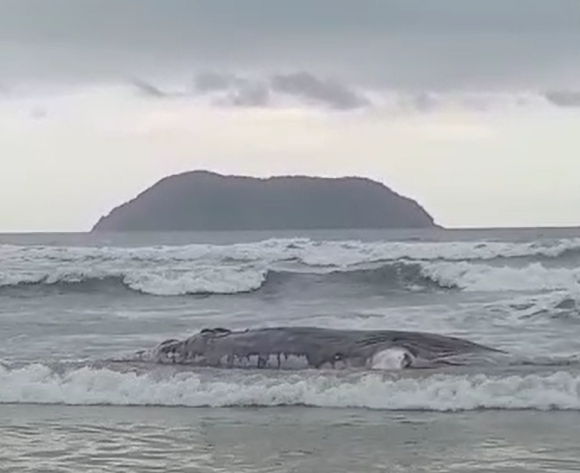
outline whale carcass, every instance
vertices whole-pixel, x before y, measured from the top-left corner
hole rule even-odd
[[[270,327],[237,331],[224,328],[207,328],[184,340],[173,339],[164,341],[152,349],[138,352],[138,360],[164,364],[181,364],[201,367],[273,369],[387,369],[428,368],[449,365],[463,365],[474,356],[506,352],[459,338],[430,333],[386,330],[344,330],[313,327]]]

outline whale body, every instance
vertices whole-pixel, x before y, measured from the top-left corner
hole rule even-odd
[[[237,331],[224,328],[206,328],[184,340],[173,339],[164,341],[152,349],[138,352],[138,360],[163,364],[182,364],[202,367],[225,368],[285,369],[392,369],[429,368],[441,366],[466,364],[473,355],[483,354],[506,353],[500,350],[459,338],[430,333],[386,330],[344,330],[313,327],[270,327]]]

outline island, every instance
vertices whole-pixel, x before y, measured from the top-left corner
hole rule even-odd
[[[203,170],[182,173],[164,178],[129,201],[115,208],[94,225],[91,232],[170,231],[318,230],[343,229],[399,229],[440,228],[429,213],[415,201],[398,194],[380,182],[360,177],[342,177],[336,178],[297,176],[280,176],[265,178],[223,175]]]

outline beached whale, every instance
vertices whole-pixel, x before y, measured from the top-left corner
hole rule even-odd
[[[250,329],[237,331],[221,328],[204,329],[185,340],[170,339],[151,349],[138,352],[138,360],[164,364],[175,363],[203,367],[226,368],[304,369],[343,369],[348,368],[381,369],[425,368],[449,365],[464,365],[474,356],[505,352],[459,338],[430,333],[384,330],[345,330],[310,327],[275,327]]]

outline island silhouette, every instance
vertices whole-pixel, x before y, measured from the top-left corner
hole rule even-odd
[[[304,176],[300,175],[263,178],[220,174],[203,170],[198,170],[165,177],[129,201],[115,208],[107,215],[101,217],[91,230],[95,232],[166,231],[318,230],[343,229],[399,229],[440,228],[429,213],[415,201],[395,192],[380,182],[361,177],[345,177],[333,178]]]

